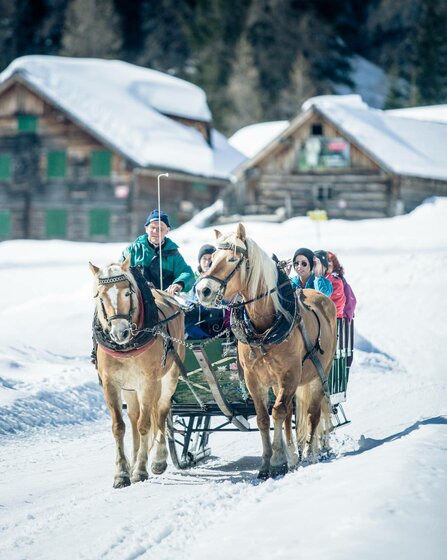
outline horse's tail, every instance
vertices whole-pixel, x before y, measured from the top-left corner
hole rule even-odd
[[[329,434],[332,429],[331,412],[330,404],[323,392],[320,379],[319,377],[304,385],[298,386],[296,393],[296,436],[298,449],[302,452],[306,444],[306,441],[310,434],[310,415],[320,409],[320,417],[314,434],[312,438],[312,453],[316,453],[319,448],[324,449],[328,447],[328,440]]]

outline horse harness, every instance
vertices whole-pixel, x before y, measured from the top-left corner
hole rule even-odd
[[[140,304],[140,313],[138,326],[132,320],[135,308],[132,296],[135,292],[132,284],[127,276],[123,274],[108,278],[98,278],[98,284],[104,285],[127,281],[129,285],[129,290],[128,294],[130,298],[129,312],[125,314],[116,314],[108,317],[102,299],[99,298],[104,318],[109,326],[114,319],[124,319],[128,321],[132,335],[131,340],[125,345],[116,344],[102,327],[95,310],[93,322],[93,339],[107,353],[116,357],[125,358],[133,357],[143,352],[155,343],[156,336],[164,333],[163,328],[167,328],[167,324],[182,312],[178,311],[167,317],[163,313],[157,306],[151,290],[138,267],[131,267],[131,271],[138,288],[138,296]],[[166,362],[167,351],[173,349],[172,342],[168,345],[164,337],[164,366]],[[159,311],[164,315],[164,319],[158,321]],[[95,297],[99,297],[97,293]]]
[[[224,250],[234,250],[242,255],[241,256],[237,263],[235,267],[224,280],[221,279],[215,276],[209,274],[205,274],[207,279],[211,279],[218,283],[220,286],[215,299],[215,307],[228,307],[222,304],[223,297],[227,286],[230,281],[240,269],[244,261],[246,262],[246,268],[247,272],[249,269],[248,252],[247,248],[239,247],[235,247],[228,243],[221,243],[217,245],[217,249]]]

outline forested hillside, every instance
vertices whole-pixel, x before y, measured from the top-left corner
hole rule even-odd
[[[350,55],[357,53],[379,65],[388,74],[390,86],[386,103],[390,107],[447,103],[447,2],[441,0],[293,0],[0,0],[0,70],[19,55],[44,54],[89,57],[117,58],[170,73],[196,83],[206,90],[217,128],[228,134],[244,125],[259,121],[287,119],[295,115],[302,101],[313,95],[331,93],[335,84],[351,84]]]

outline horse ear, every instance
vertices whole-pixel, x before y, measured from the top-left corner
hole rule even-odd
[[[130,267],[130,253],[126,258],[121,265],[121,268],[124,270],[122,271],[128,272]]]
[[[236,234],[237,238],[241,239],[243,241],[247,240],[246,239],[246,231],[244,225],[241,223],[239,223],[237,229]]]
[[[97,267],[90,262],[89,261],[89,265],[90,269],[95,276],[97,276],[99,274],[100,268]]]
[[[214,231],[216,239],[219,239],[222,235],[222,234],[219,230],[215,229],[214,230]]]

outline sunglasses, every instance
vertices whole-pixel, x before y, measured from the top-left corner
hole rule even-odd
[[[308,262],[306,261],[295,261],[293,264],[294,267],[296,268],[300,265],[304,268],[308,266]]]

